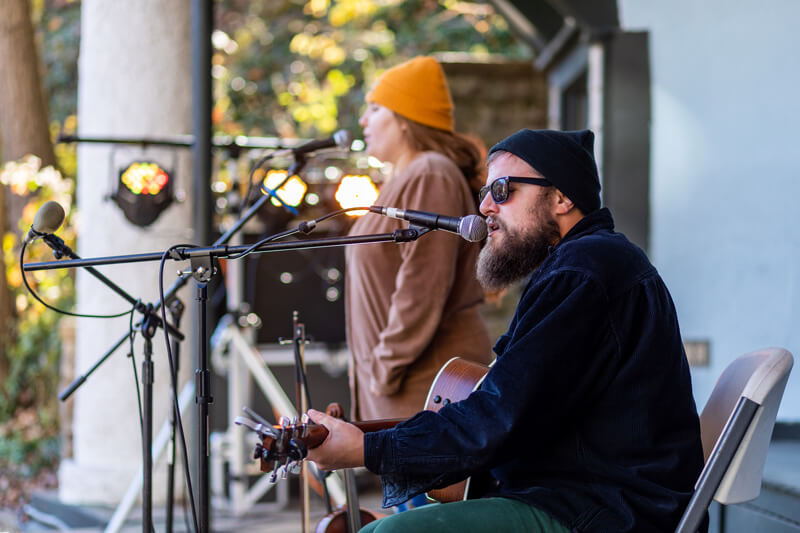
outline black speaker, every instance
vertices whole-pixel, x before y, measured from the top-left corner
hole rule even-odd
[[[244,295],[251,308],[262,319],[262,326],[257,333],[257,343],[276,343],[279,338],[292,339],[292,312],[298,310],[300,323],[305,324],[307,337],[315,342],[324,343],[332,347],[342,347],[345,343],[344,278],[344,247],[323,248],[254,254],[246,258]]]

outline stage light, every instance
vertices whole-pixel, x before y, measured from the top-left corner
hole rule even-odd
[[[308,188],[306,184],[295,174],[274,192],[285,203],[293,207],[297,207],[302,201]],[[269,170],[263,181],[265,187],[273,190],[286,179],[287,172],[280,170]],[[273,205],[279,206],[282,204],[276,199],[272,197],[271,201]]]
[[[335,194],[335,198],[342,208],[356,207],[361,206],[371,206],[376,200],[378,196],[378,189],[368,175],[347,175],[342,178]],[[351,216],[360,216],[365,214],[369,211],[364,210],[347,212]]]
[[[120,208],[126,218],[132,223],[138,226],[147,226],[154,222],[163,211],[167,209],[174,199],[173,190],[173,181],[169,172],[156,163],[148,161],[138,161],[130,164],[119,172],[119,179],[116,190],[111,197]]]

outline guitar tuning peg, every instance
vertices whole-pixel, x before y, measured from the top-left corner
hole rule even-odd
[[[298,433],[301,438],[307,436],[310,422],[310,419],[306,413],[304,413],[301,418],[301,424],[298,429]]]
[[[264,455],[265,450],[261,443],[257,443],[255,447],[253,459],[260,459],[265,456]]]
[[[278,473],[279,470],[281,466],[276,461],[275,463],[269,479],[270,483],[274,483],[277,481]]]
[[[302,461],[295,461],[290,463],[287,467],[287,471],[288,470],[290,474],[297,475],[301,474],[302,468]]]
[[[308,452],[307,446],[305,444],[302,440],[292,438],[289,442],[289,456],[292,460],[297,461],[301,461],[307,456]]]
[[[279,419],[279,425],[282,427],[287,427],[292,424],[290,417],[282,416]]]

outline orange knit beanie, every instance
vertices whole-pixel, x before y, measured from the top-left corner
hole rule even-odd
[[[452,132],[454,128],[453,105],[451,97],[442,67],[433,57],[419,56],[387,70],[380,76],[372,90],[366,95],[366,101],[379,104],[406,118],[430,127]]]

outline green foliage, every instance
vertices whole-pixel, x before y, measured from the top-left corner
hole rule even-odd
[[[363,106],[364,90],[386,68],[417,55],[454,51],[477,55],[500,54],[516,58],[528,57],[528,50],[515,42],[504,21],[487,3],[456,0],[260,0],[222,0],[215,6],[217,19],[214,39],[213,75],[215,80],[214,124],[219,131],[230,134],[277,135],[284,137],[314,137],[343,127],[358,132],[357,121]]]
[[[58,438],[53,436],[38,438],[30,438],[23,432],[14,431],[7,438],[0,438],[0,468],[16,476],[29,477],[36,475],[44,468],[57,462],[60,448]]]
[[[80,37],[80,3],[76,0],[38,0],[32,4],[32,15],[37,42],[44,74],[43,80],[44,90],[48,97],[49,113],[50,120],[56,124],[61,124],[76,113],[77,105],[77,66]]]
[[[0,171],[0,186],[7,186],[11,193],[26,200],[18,226],[2,236],[4,268],[15,309],[14,339],[3,350],[4,360],[0,366],[0,437],[0,459],[9,453],[14,458],[13,436],[28,434],[26,429],[17,427],[20,412],[39,406],[36,424],[46,421],[51,429],[38,437],[47,440],[57,429],[57,405],[54,393],[57,385],[60,344],[58,333],[59,316],[31,300],[23,284],[19,264],[20,237],[26,233],[39,206],[47,200],[56,200],[67,208],[73,205],[73,194],[76,159],[74,146],[56,145],[56,155],[60,171],[50,167],[42,169],[38,158],[32,156],[7,163]],[[36,0],[31,2],[34,29],[44,71],[43,83],[48,99],[53,135],[60,131],[74,133],[76,128],[77,78],[77,62],[80,21],[80,3],[72,0]],[[47,274],[35,273],[29,280],[46,300],[56,306],[70,308],[75,300],[73,279],[68,271],[53,271]],[[53,259],[47,247],[36,246],[27,248],[26,261],[41,261]],[[70,244],[74,244],[74,234],[67,230],[60,235]]]
[[[20,237],[26,233],[39,206],[47,200],[55,200],[68,208],[74,208],[73,195],[76,160],[75,147],[70,145],[55,145],[59,171],[51,167],[41,169],[39,158],[29,157],[21,161],[7,163],[0,174],[0,181],[11,193],[27,200],[17,227],[2,237],[4,268],[15,309],[14,337],[3,349],[4,360],[0,375],[0,470],[17,477],[25,478],[38,475],[41,469],[54,464],[58,458],[58,402],[55,392],[58,387],[60,351],[59,324],[60,316],[32,300],[23,285],[19,263]],[[33,14],[41,60],[45,65],[43,81],[48,99],[53,136],[59,132],[74,133],[76,128],[77,78],[77,61],[80,11],[78,2],[54,2],[45,12],[42,3],[33,3]],[[74,306],[75,294],[73,275],[67,271],[53,271],[46,273],[28,274],[29,281],[43,298],[56,307],[69,309]],[[47,246],[27,247],[26,261],[44,261],[53,259]],[[68,221],[59,235],[73,247],[75,236]]]
[[[26,233],[39,206],[47,200],[56,200],[69,210],[66,226],[59,234],[70,246],[74,246],[75,236],[68,217],[74,210],[73,192],[76,169],[75,147],[71,145],[55,145],[55,151],[59,170],[49,167],[42,169],[38,158],[32,157],[6,164],[0,171],[0,186],[8,187],[10,193],[26,200],[18,226],[1,237],[4,272],[7,278],[15,313],[14,336],[0,351],[4,360],[0,361],[0,484],[7,488],[0,497],[0,506],[18,504],[23,492],[22,487],[30,483],[51,485],[54,477],[46,472],[58,461],[60,448],[57,395],[61,346],[58,324],[61,316],[45,308],[30,298],[23,284],[19,265],[20,237]],[[47,95],[52,136],[59,132],[74,133],[76,129],[77,85],[77,61],[80,31],[80,3],[73,0],[36,0],[31,2],[33,23],[43,71],[43,89]],[[75,303],[74,281],[71,272],[63,270],[44,273],[27,274],[29,282],[44,299],[56,307],[70,309]],[[47,261],[53,258],[48,247],[37,245],[27,247],[25,261]]]
[[[62,178],[61,173],[50,167],[41,170],[38,158],[30,156],[22,161],[7,163],[0,173],[0,180],[12,193],[26,197],[29,201],[23,210],[18,232],[10,232],[3,236],[2,243],[5,272],[16,311],[15,335],[11,343],[5,347],[5,359],[0,378],[0,467],[6,469],[14,465],[19,474],[37,473],[38,468],[53,461],[57,456],[52,447],[57,446],[58,424],[58,402],[55,392],[58,386],[61,345],[58,324],[61,316],[49,310],[30,298],[24,285],[19,264],[20,234],[29,228],[36,212],[42,203],[52,199],[67,207],[72,206],[74,180]],[[28,281],[43,299],[56,307],[69,309],[75,304],[74,281],[70,272],[65,270],[26,273]],[[26,248],[25,262],[52,260],[48,247],[36,245]],[[75,234],[68,222],[59,235],[70,245],[74,246]],[[65,166],[74,166],[74,162],[65,160]],[[65,158],[74,157],[74,153],[66,153]]]

